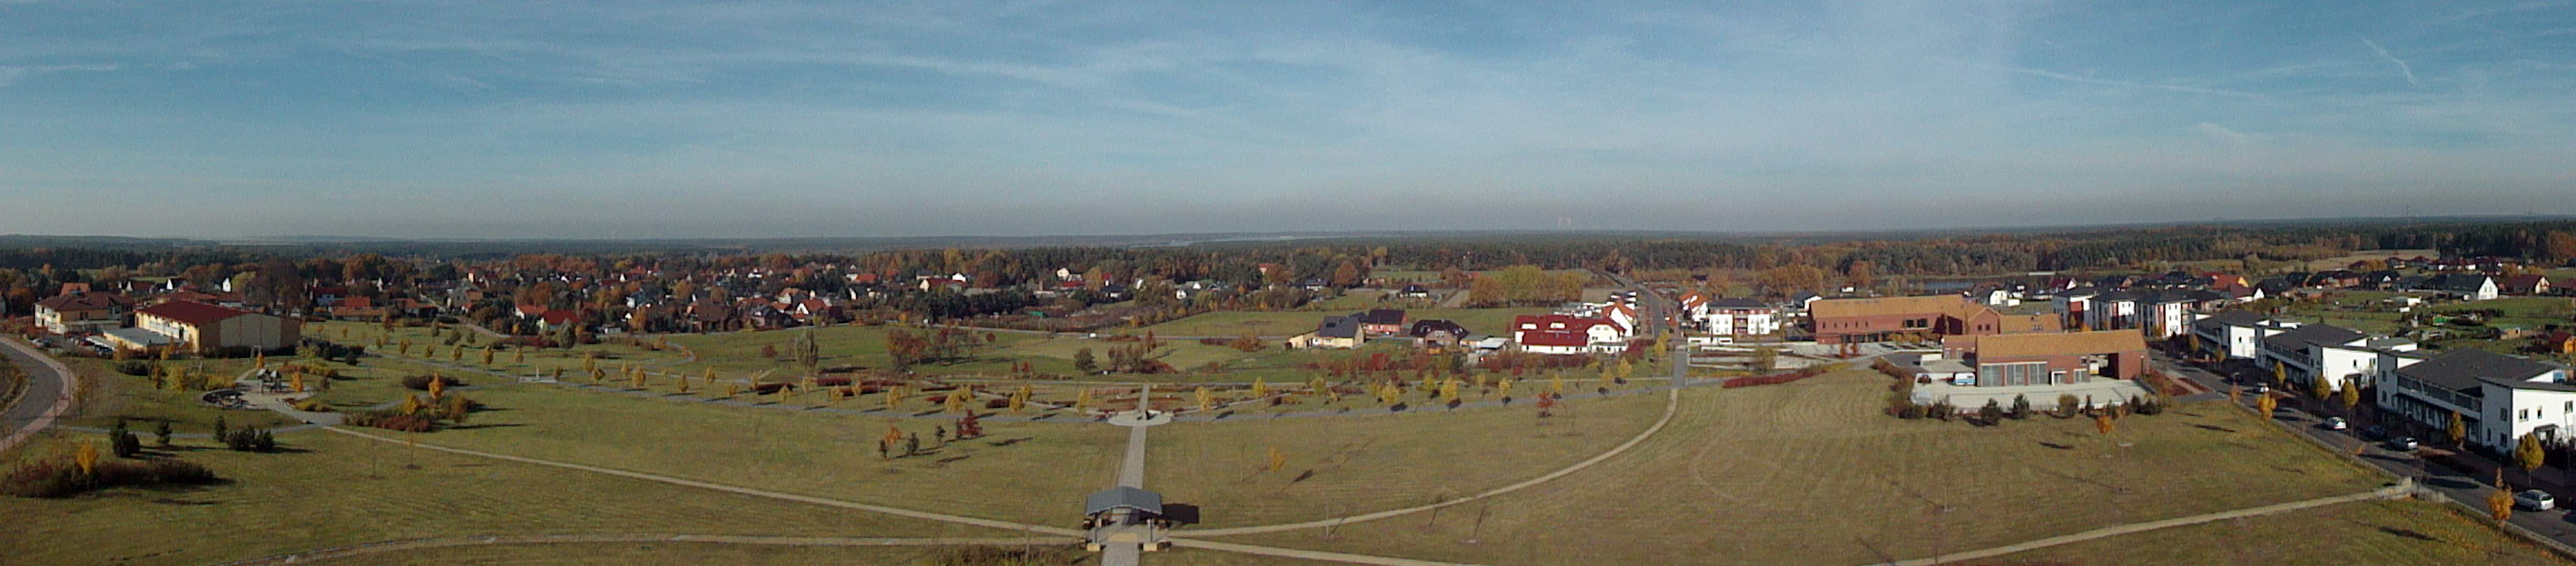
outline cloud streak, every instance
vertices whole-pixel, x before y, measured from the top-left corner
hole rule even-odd
[[[2364,44],[2379,57],[2395,65],[2406,82],[2419,89],[2424,87],[2412,70],[2408,62],[2395,56],[2375,42],[2366,37],[2360,37],[2360,41]]]

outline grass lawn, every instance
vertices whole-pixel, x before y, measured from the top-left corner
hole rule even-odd
[[[201,488],[158,490],[124,488],[59,500],[0,497],[0,516],[8,517],[10,528],[0,529],[0,544],[11,564],[204,564],[382,540],[494,534],[664,533],[850,536],[1017,536],[1004,532],[465,456],[418,450],[318,430],[279,435],[279,442],[294,451],[275,454],[232,452],[183,441],[177,456],[209,466],[231,483]],[[39,454],[58,457],[86,436],[47,435],[31,450],[16,451],[1,460],[18,461]]]
[[[582,345],[572,349],[550,348],[526,350],[524,359],[517,350],[496,350],[492,364],[481,363],[482,349],[496,340],[453,325],[438,338],[433,338],[431,327],[397,327],[389,331],[378,324],[340,321],[329,321],[306,326],[306,335],[348,344],[368,346],[368,353],[383,356],[457,363],[513,375],[530,375],[548,373],[559,369],[568,374],[581,372],[586,360],[596,357],[599,365],[613,369],[621,365],[658,366],[682,362],[686,356],[676,349],[658,351],[615,343]],[[453,345],[447,344],[449,334],[463,336]],[[399,344],[408,339],[413,345],[406,352]],[[386,342],[385,346],[375,346],[379,338]],[[461,356],[456,353],[460,347],[465,350]]]
[[[1667,430],[1627,454],[1559,480],[1429,517],[1404,517],[1341,528],[1331,540],[1319,529],[1236,537],[1248,543],[1484,563],[1641,563],[1681,556],[1733,563],[1864,563],[1929,555],[1936,543],[1948,548],[1980,548],[2134,522],[2357,492],[2378,486],[2383,478],[2288,436],[2245,412],[2217,402],[2185,405],[2158,416],[2121,419],[2114,434],[2101,435],[2089,421],[2040,417],[1982,429],[1955,422],[1893,420],[1880,414],[1886,379],[1854,370],[1778,386],[1686,391],[1681,414]]]
[[[207,405],[198,400],[204,391],[178,391],[154,387],[148,377],[130,376],[114,371],[113,361],[90,358],[57,358],[81,376],[86,393],[63,422],[72,426],[111,427],[119,419],[125,419],[136,432],[148,435],[155,422],[170,421],[176,433],[207,433],[215,419],[221,417],[231,426],[277,427],[297,423],[292,419],[265,410],[227,410]],[[225,385],[253,365],[252,360],[203,360],[203,370]],[[177,360],[168,363],[174,367],[197,367],[198,360]]]
[[[1202,314],[1148,327],[1160,336],[1238,336],[1248,334],[1259,336],[1290,336],[1314,330],[1325,316],[1344,314],[1339,312],[1265,312],[1222,311]],[[1407,311],[1407,322],[1430,319],[1444,319],[1459,323],[1473,332],[1492,335],[1508,334],[1511,319],[1519,315],[1548,313],[1548,308],[1493,308],[1489,309],[1412,309]]]
[[[2199,524],[2069,544],[1999,557],[1987,562],[2045,564],[2263,564],[2337,566],[2355,564],[2400,565],[2511,564],[2560,565],[2571,563],[2505,534],[2483,522],[2460,514],[2456,507],[2437,502],[2393,500],[2350,503],[2279,514]]]
[[[1537,420],[1535,407],[1524,401],[1511,407],[1451,411],[1420,407],[1403,415],[1220,423],[1178,423],[1153,428],[1149,436],[1147,487],[1163,493],[1167,501],[1201,506],[1203,527],[1227,527],[1296,522],[1432,503],[1475,493],[1536,477],[1601,453],[1635,436],[1663,413],[1665,395],[1643,394],[1568,403],[1557,418]],[[1275,448],[1287,456],[1284,469],[1264,472],[1268,450]],[[1344,402],[1376,407],[1373,402],[1351,399]]]
[[[477,391],[471,397],[499,410],[477,413],[467,427],[423,435],[426,443],[601,466],[822,497],[1037,524],[1074,524],[1082,496],[1112,484],[1125,435],[1117,427],[986,422],[986,437],[940,447],[928,421],[734,407],[573,390],[559,386],[523,385]],[[907,433],[918,435],[927,454],[892,461],[879,458],[876,440],[897,423]]]
[[[334,565],[485,564],[585,564],[610,565],[649,564],[693,565],[736,564],[936,564],[950,548],[923,546],[868,547],[852,546],[799,546],[673,542],[649,543],[598,543],[459,546],[374,554],[327,562]],[[1145,562],[1159,566],[1232,565],[1293,565],[1329,563],[1197,549],[1176,548],[1148,554]],[[1034,561],[1029,565],[1096,564],[1095,555],[1074,546],[1038,549],[1042,556],[1062,561]]]

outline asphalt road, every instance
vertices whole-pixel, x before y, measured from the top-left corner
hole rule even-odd
[[[25,343],[13,338],[0,338],[0,355],[23,372],[30,381],[27,391],[10,406],[0,412],[0,429],[7,430],[7,436],[0,438],[0,451],[8,450],[34,433],[31,429],[50,423],[46,413],[56,407],[58,402],[67,397],[66,384],[70,378],[59,368],[59,364],[44,357]]]
[[[2340,415],[2340,409],[2329,410],[2335,414],[2319,415],[2304,397],[2274,390],[2274,394],[2281,402],[2272,419],[2331,449],[2347,453],[2360,446],[2359,460],[2398,476],[2415,478],[2422,486],[2470,508],[2475,513],[2484,515],[2488,496],[2498,490],[2488,484],[2494,478],[2460,471],[2447,466],[2428,462],[2417,453],[2392,451],[2376,440],[2360,437],[2371,422],[2361,415],[2344,430],[2329,430],[2324,424],[2327,417]],[[2157,363],[2178,369],[2179,374],[2210,387],[2222,397],[2231,385],[2243,385],[2241,404],[2251,408],[2257,399],[2251,387],[2268,376],[2262,370],[2235,363],[2214,373],[2191,364],[2177,364],[2157,352]],[[2517,509],[2508,522],[2561,544],[2576,548],[2576,520],[2565,508],[2544,511]],[[2389,419],[2391,435],[2412,435],[2395,419]],[[2567,493],[2554,493],[2561,505],[2576,504]],[[2543,468],[2539,473],[2545,480],[2560,472]],[[2428,447],[2438,441],[2429,436],[2416,436]]]

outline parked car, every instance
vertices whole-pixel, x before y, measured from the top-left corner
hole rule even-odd
[[[2386,445],[2388,449],[2400,452],[2412,452],[2418,449],[2420,445],[2416,439],[2412,437],[2400,437],[2388,441]]]
[[[2554,509],[2554,496],[2542,490],[2533,489],[2520,492],[2513,495],[2514,504],[2518,508],[2534,511],[2546,511]]]
[[[2325,420],[2323,426],[2328,430],[2340,431],[2348,429],[2348,423],[2343,417],[2332,417]]]
[[[2374,440],[2383,439],[2388,435],[2388,429],[2383,425],[2375,425],[2365,428],[2362,434],[2365,438]]]

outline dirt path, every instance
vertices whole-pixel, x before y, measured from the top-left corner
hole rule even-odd
[[[463,546],[610,543],[678,543],[767,545],[812,547],[829,546],[867,547],[904,546],[949,546],[980,545],[987,546],[1060,545],[1076,542],[1059,538],[885,538],[817,537],[665,534],[590,534],[586,535],[487,535],[389,541],[312,550],[227,563],[227,565],[284,564],[347,558],[364,555]]]
[[[1267,533],[1332,526],[1394,517],[1457,505],[1514,492],[1573,474],[1622,454],[1652,437],[1669,424],[1678,412],[1679,389],[1669,389],[1666,411],[1653,425],[1619,446],[1565,468],[1534,478],[1466,497],[1438,503],[1321,520],[1275,525],[1187,531],[1175,535],[1176,540],[1185,537],[1209,537]]]
[[[2402,497],[2416,489],[2411,484],[2401,484],[2359,493],[2269,505],[2162,520],[2126,524],[1992,548],[1894,562],[1891,566],[1927,566],[1995,557],[2048,547],[2156,530],[2245,517],[2265,515],[2374,499],[2392,499]]]

